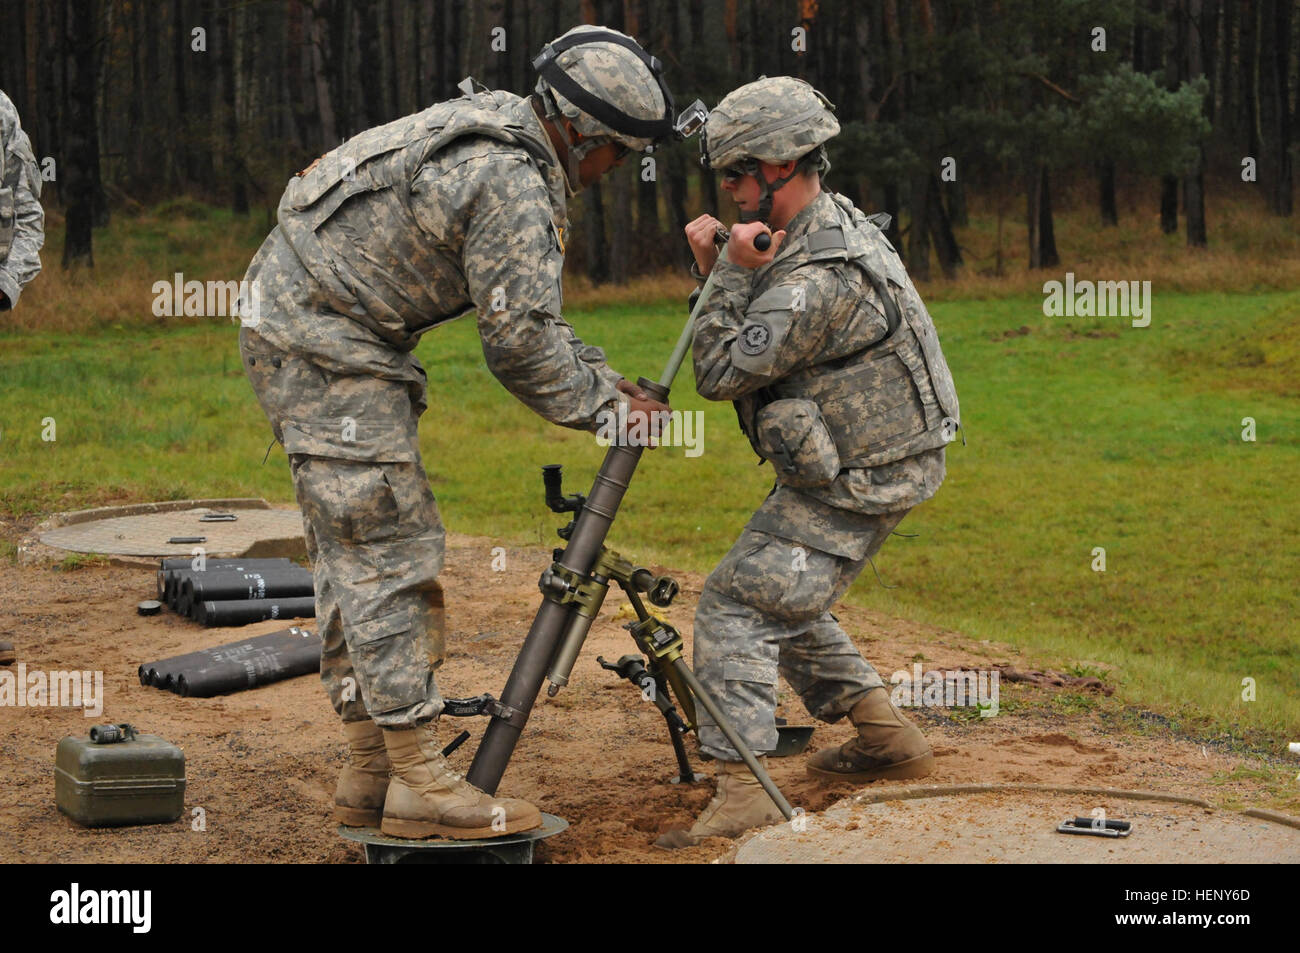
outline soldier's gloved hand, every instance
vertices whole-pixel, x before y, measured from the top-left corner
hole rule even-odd
[[[698,270],[701,275],[707,276],[718,258],[718,250],[715,240],[719,230],[725,227],[713,215],[703,214],[688,224],[684,231],[697,265]]]
[[[641,389],[624,378],[617,383],[617,389],[628,397],[627,431],[622,435],[629,445],[656,446],[654,440],[659,437],[662,426],[667,423],[670,407],[652,398]],[[637,439],[639,435],[649,435],[649,442]]]
[[[786,234],[785,229],[772,233],[766,224],[759,222],[737,224],[731,231],[728,246],[728,258],[730,262],[741,267],[752,269],[764,266],[773,260]],[[754,238],[765,232],[772,234],[772,242],[767,250],[760,252],[754,246]]]

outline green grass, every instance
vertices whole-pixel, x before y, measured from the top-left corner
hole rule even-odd
[[[849,592],[848,602],[1016,646],[1043,661],[1114,682],[1122,699],[1170,713],[1191,730],[1211,726],[1252,742],[1277,742],[1300,727],[1300,658],[1295,593],[1300,511],[1294,484],[1300,458],[1298,294],[1168,295],[1157,290],[1151,327],[1136,330],[1124,320],[1044,318],[1039,297],[937,303],[934,309],[962,400],[967,445],[950,449],[946,485],[900,527],[918,539],[892,538],[876,561],[888,591],[867,571]],[[288,502],[294,496],[279,447],[261,462],[271,435],[239,366],[233,325],[195,319],[189,327],[107,330],[74,337],[52,333],[0,334],[0,508],[13,517],[118,500],[254,494]],[[429,372],[431,407],[421,428],[425,462],[449,529],[507,544],[552,543],[559,520],[542,505],[541,463],[565,463],[567,492],[586,491],[603,455],[590,436],[550,426],[509,397],[484,368],[473,322],[465,319],[426,335],[417,352]],[[668,446],[645,456],[609,544],[637,561],[705,572],[723,555],[771,483],[736,428],[732,408],[695,396],[686,370],[674,397],[675,408],[704,411],[704,454],[693,459]],[[623,374],[657,376],[685,318],[680,304],[614,306],[569,315],[584,339],[602,344]],[[1257,442],[1241,441],[1241,418],[1256,419]],[[1092,571],[1093,547],[1105,547],[1106,572]],[[57,440],[40,439],[45,417],[54,417]],[[1070,712],[1091,706],[1083,695],[1060,702]],[[1244,678],[1254,679],[1256,701],[1242,701]]]

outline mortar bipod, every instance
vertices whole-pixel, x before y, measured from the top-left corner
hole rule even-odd
[[[637,655],[624,656],[614,666],[598,658],[603,668],[614,671],[646,691],[665,717],[681,780],[688,783],[695,779],[681,736],[688,731],[698,731],[696,700],[703,706],[787,820],[794,815],[791,807],[742,738],[690,671],[683,656],[683,640],[676,628],[651,614],[640,596],[647,592],[653,604],[666,607],[680,590],[676,582],[666,575],[657,577],[602,545],[590,575],[585,578],[555,562],[543,572],[538,584],[546,599],[566,608],[570,617],[547,673],[548,697],[553,697],[567,684],[577,658],[608,593],[610,581],[617,583],[629,600],[637,618],[624,626],[649,662],[644,666]],[[507,723],[520,724],[520,713],[486,693],[471,699],[447,699],[443,714],[457,717],[487,715]],[[559,467],[548,472],[548,489],[559,490]],[[672,702],[674,695],[683,710],[680,716]]]
[[[698,682],[684,660],[682,638],[674,627],[654,617],[646,608],[640,594],[647,591],[656,605],[668,606],[680,589],[671,577],[657,577],[602,545],[589,574],[585,578],[556,561],[542,573],[538,586],[546,598],[569,611],[567,625],[546,673],[548,697],[554,697],[569,680],[574,664],[607,595],[611,581],[618,583],[630,602],[638,619],[626,626],[638,647],[649,657],[651,665],[682,706],[687,727],[698,732],[695,699],[700,702],[788,820],[792,817],[792,810],[750,748]],[[562,495],[562,470],[554,465],[544,470],[548,502],[555,511],[577,510],[580,514],[583,504],[575,498],[570,503]],[[679,736],[665,712],[682,779],[692,777]],[[565,499],[564,510],[554,505]]]
[[[656,618],[646,610],[638,592],[629,584],[624,589],[639,619],[626,626],[639,647],[650,656],[651,664],[657,666],[689,715],[690,728],[699,734],[694,701],[699,702],[760,783],[766,793],[787,820],[793,819],[793,810],[758,759],[689,668],[682,654],[683,640],[674,627]]]
[[[596,579],[591,576],[645,448],[635,440],[612,441],[587,496],[563,497],[558,467],[545,470],[548,506],[560,512],[574,511],[575,519],[558,533],[566,543],[543,580],[547,597],[542,600],[499,697],[502,712],[491,718],[466,775],[468,782],[490,795],[495,794],[548,673],[567,676],[567,671],[555,666],[560,642],[568,635],[580,645],[593,617],[588,603],[585,619],[575,622],[570,618],[582,600],[602,599],[610,578]],[[635,385],[651,399],[666,404],[673,381],[691,345],[696,320],[704,303],[708,301],[718,268],[711,271],[658,381],[639,376]],[[702,692],[692,673],[678,660],[671,668],[707,709],[734,746],[736,734],[719,717],[716,706]],[[791,810],[748,750],[740,749],[752,771],[757,768],[764,786],[789,818]],[[754,239],[754,248],[764,251],[771,239],[766,233]],[[563,604],[559,597],[572,591],[578,597]],[[724,247],[719,260],[728,254]]]

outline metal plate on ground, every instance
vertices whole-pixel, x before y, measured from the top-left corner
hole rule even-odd
[[[569,825],[564,819],[542,812],[542,826],[532,830],[480,840],[453,840],[438,838],[419,840],[388,837],[376,828],[356,828],[340,826],[337,831],[343,838],[361,843],[365,849],[368,864],[532,864],[535,843],[565,831]]]
[[[1300,829],[1290,825],[1295,819],[1273,820],[1222,810],[1153,792],[1118,792],[1105,789],[1057,789],[988,785],[876,790],[835,804],[822,813],[805,817],[802,831],[787,823],[760,832],[735,850],[735,863],[1189,863],[1300,863]],[[1059,834],[1056,827],[1067,818],[1100,816],[1092,812],[1102,811],[1107,818],[1132,822],[1132,836],[1120,839]]]
[[[39,536],[40,544],[76,552],[135,557],[187,556],[199,545],[211,556],[294,556],[305,553],[302,516],[296,509],[221,509],[237,516],[234,521],[201,522],[200,518],[217,510],[200,506],[181,510],[113,516],[77,522],[44,531]],[[203,544],[174,544],[168,542],[171,538],[205,536]]]

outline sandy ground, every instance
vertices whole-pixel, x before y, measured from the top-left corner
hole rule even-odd
[[[135,614],[137,601],[155,596],[152,571],[107,565],[71,571],[20,567],[0,561],[0,636],[16,642],[19,660],[30,668],[104,671],[105,708],[101,718],[86,718],[79,709],[0,707],[0,862],[362,862],[361,849],[338,838],[331,816],[332,790],[344,757],[341,729],[316,678],[305,677],[217,699],[186,699],[138,684],[139,663],[285,627],[276,621],[236,630],[207,630],[167,612],[148,619]],[[676,770],[661,716],[628,683],[598,668],[597,655],[613,660],[634,647],[614,616],[623,600],[612,594],[566,689],[556,699],[540,699],[500,791],[530,799],[572,826],[537,849],[538,862],[707,862],[723,856],[732,844],[718,839],[685,851],[663,852],[651,844],[659,832],[687,824],[712,795],[712,784],[670,785]],[[927,783],[1024,782],[1151,789],[1248,804],[1264,801],[1262,781],[1224,782],[1211,779],[1253,759],[1162,733],[1120,733],[1091,712],[1067,717],[1045,702],[1049,688],[1003,684],[1001,697],[1022,702],[994,718],[957,721],[938,709],[914,714],[935,747],[939,768]],[[81,829],[57,811],[54,801],[54,751],[59,738],[107,721],[126,721],[184,747],[187,763],[186,816],[175,824],[102,830]],[[549,549],[510,550],[504,572],[493,571],[490,541],[452,536],[448,553],[449,655],[438,682],[448,698],[499,692],[538,604],[536,579],[549,560]],[[885,676],[924,654],[926,669],[1019,664],[1013,652],[955,634],[842,606],[836,613]],[[792,804],[814,813],[861,789],[851,784],[824,786],[805,777],[803,756],[772,761],[772,774]],[[703,578],[676,573],[683,592],[668,613],[690,643],[692,614]],[[485,724],[482,719],[443,719],[441,734],[448,741],[463,727],[474,735],[451,759],[464,770]],[[847,741],[852,729],[844,723],[818,728],[809,751]],[[810,723],[797,698],[786,688],[782,713],[793,723]]]

